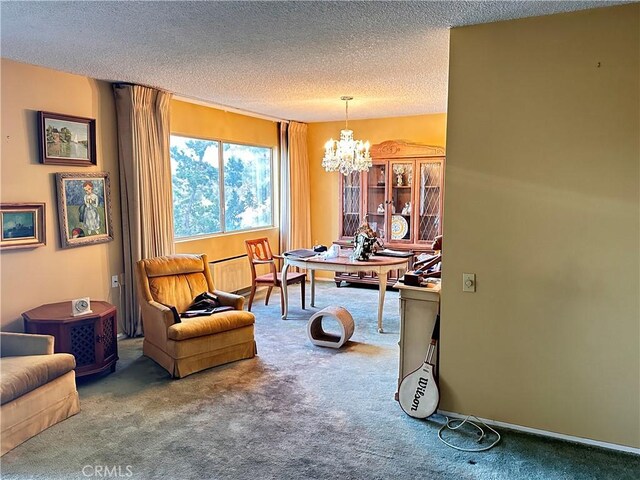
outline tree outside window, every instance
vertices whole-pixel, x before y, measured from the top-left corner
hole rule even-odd
[[[190,138],[172,135],[170,144],[174,213],[175,238],[183,238],[216,233],[243,230],[273,225],[272,212],[272,183],[271,164],[272,152],[271,148],[224,143],[216,141]],[[221,192],[220,185],[220,167],[222,163],[224,184]],[[224,227],[221,223],[222,214],[220,205],[224,205]]]
[[[231,231],[242,230],[272,225],[271,170],[271,149],[260,147],[223,143],[225,205],[225,231]]]

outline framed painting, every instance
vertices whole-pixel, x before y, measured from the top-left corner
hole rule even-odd
[[[40,111],[38,115],[38,124],[40,151],[40,162],[44,164],[79,166],[89,166],[97,164],[95,138],[95,119],[85,118]]]
[[[0,206],[1,227],[2,227],[0,243],[0,249],[11,249],[32,248],[46,245],[45,215],[45,203],[2,203]]]
[[[113,234],[110,191],[110,178],[107,172],[82,174],[78,173],[56,173],[56,179],[60,235],[61,235],[61,248],[67,248],[107,242],[113,240]]]

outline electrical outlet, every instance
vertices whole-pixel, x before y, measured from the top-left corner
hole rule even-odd
[[[112,288],[116,288],[120,286],[119,277],[118,275],[112,275],[111,280],[111,286]]]
[[[475,274],[471,273],[463,273],[463,292],[475,292],[476,290],[476,283]]]

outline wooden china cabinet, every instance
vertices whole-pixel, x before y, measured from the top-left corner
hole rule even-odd
[[[387,141],[371,147],[373,165],[368,172],[356,172],[346,176],[340,175],[341,199],[339,221],[339,238],[335,243],[347,248],[352,244],[354,233],[364,218],[378,234],[387,249],[414,253],[431,252],[431,244],[442,231],[445,150],[441,147],[397,141]],[[379,279],[373,274],[355,274],[337,273],[334,278],[338,286],[342,281],[377,284]],[[394,271],[389,274],[389,282],[397,280],[398,272]]]

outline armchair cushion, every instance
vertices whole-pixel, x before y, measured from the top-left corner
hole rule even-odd
[[[73,370],[76,365],[74,356],[66,353],[58,353],[49,355],[27,355],[11,357],[3,357],[0,378],[0,398],[3,405]]]
[[[175,275],[183,275],[191,273],[203,273],[203,255],[188,255],[184,254],[182,255],[175,255],[168,257],[157,257],[144,260],[146,276],[150,278],[157,277],[161,277]],[[204,262],[206,264],[206,259]]]
[[[254,315],[249,312],[233,310],[214,314],[214,315],[205,317],[185,318],[181,323],[172,325],[168,328],[167,335],[170,340],[179,341],[223,332],[247,326],[253,325],[255,321]]]
[[[191,304],[195,296],[209,290],[209,287],[205,276],[201,273],[192,273],[151,277],[148,278],[148,283],[151,294],[154,300],[165,305],[174,305],[179,312],[185,311]]]

